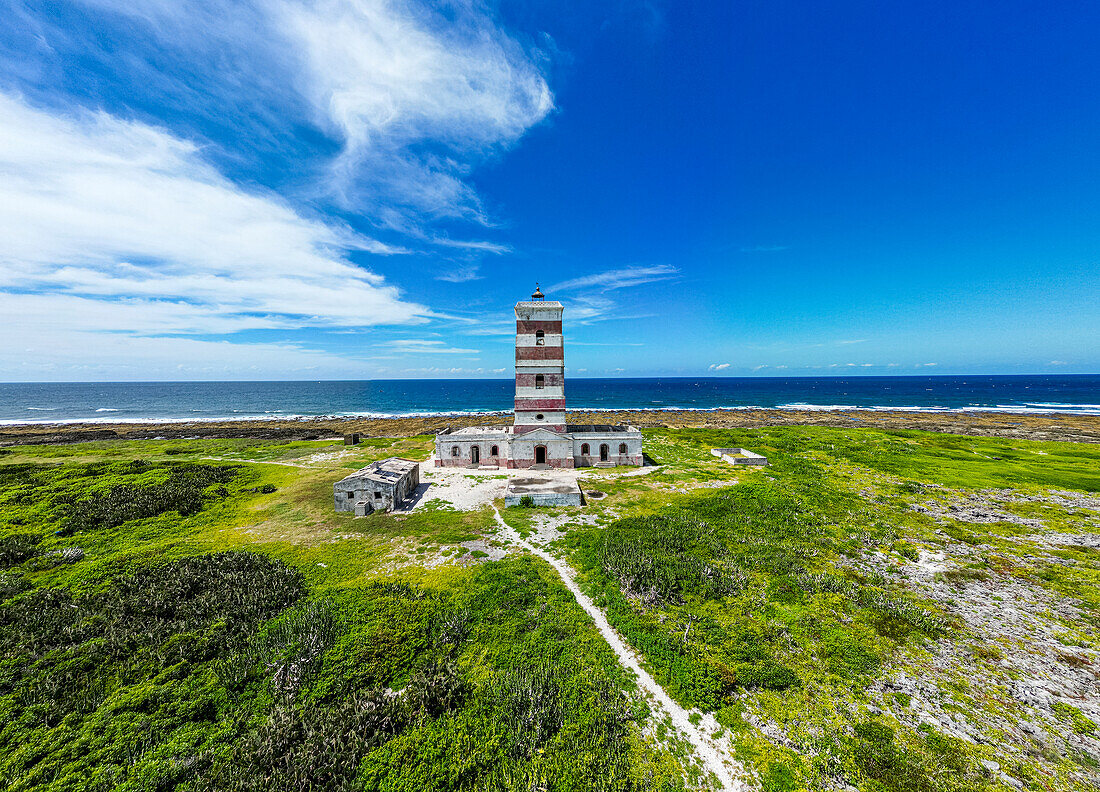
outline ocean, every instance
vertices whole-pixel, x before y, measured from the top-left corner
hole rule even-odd
[[[381,380],[371,381],[106,383],[0,383],[0,424],[98,422],[156,422],[285,419],[326,416],[373,417],[506,412],[511,409],[513,380]],[[919,411],[986,411],[1033,413],[1059,412],[1100,415],[1100,375],[974,376],[701,378],[567,379],[566,397],[570,409],[624,410],[629,409],[897,409]]]

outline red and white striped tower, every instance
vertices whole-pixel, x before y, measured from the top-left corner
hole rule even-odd
[[[529,302],[520,302],[515,305],[516,327],[516,386],[514,408],[514,431],[516,435],[542,428],[557,432],[565,432],[564,353],[562,337],[562,303],[547,300],[537,286]]]

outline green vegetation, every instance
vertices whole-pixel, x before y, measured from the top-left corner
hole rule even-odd
[[[22,448],[4,456],[0,480],[0,778],[10,790],[315,790],[415,789],[676,789],[684,784],[679,762],[642,735],[647,711],[626,694],[633,685],[550,567],[529,557],[425,571],[396,550],[413,537],[425,548],[479,538],[494,524],[486,513],[439,512],[354,522],[331,512],[331,482],[341,469],[358,467],[410,442],[392,439],[346,450],[318,444],[283,447],[284,459],[324,458],[319,468],[208,460],[228,456],[226,441],[86,444],[81,448]],[[252,444],[244,452],[282,462],[278,452]],[[401,574],[385,573],[384,563],[396,563]]]
[[[502,548],[491,510],[459,511],[430,495],[415,513],[356,519],[332,510],[332,482],[370,461],[392,455],[423,459],[431,439],[377,437],[348,448],[332,441],[144,440],[10,448],[0,455],[0,784],[11,790],[265,790],[663,790],[706,785],[677,734],[651,716],[615,657],[549,564],[514,550],[501,562],[460,545],[476,540]],[[1020,650],[1003,635],[974,633],[941,598],[918,594],[906,574],[952,545],[973,553],[968,562],[928,568],[926,578],[956,598],[1002,580],[1081,602],[1088,621],[1060,623],[1056,666],[1091,674],[1100,614],[1100,555],[1083,544],[1038,545],[1034,528],[1007,522],[969,523],[913,510],[912,506],[988,490],[1100,492],[1100,447],[903,432],[785,427],[753,430],[647,430],[646,451],[661,467],[641,475],[593,469],[581,487],[601,493],[581,509],[502,509],[504,519],[526,537],[555,517],[565,534],[555,546],[578,571],[581,583],[663,686],[681,704],[712,715],[762,790],[859,788],[862,792],[1006,789],[1001,770],[1028,790],[1084,790],[1100,764],[1090,747],[1098,726],[1080,707],[1056,701],[1044,730],[1074,736],[1075,744],[1033,741],[1003,753],[997,740],[968,742],[919,717],[931,697],[942,711],[1017,723],[1023,711],[969,678],[979,668],[998,668]],[[1044,503],[1011,503],[1002,508],[1069,536],[1094,531],[1085,515]],[[768,468],[735,468],[709,454],[712,447],[743,447],[768,455]],[[882,683],[901,670],[936,690],[893,690]],[[970,666],[944,669],[944,656]]]
[[[947,570],[936,577],[955,589],[1004,574],[1095,602],[1099,565],[1090,556],[1085,564],[1041,565],[1015,560],[1035,547],[1022,541],[1025,531],[1005,523],[937,523],[909,506],[949,489],[966,492],[995,487],[1039,493],[1046,487],[1087,492],[1100,491],[1100,448],[1069,444],[966,438],[914,432],[837,431],[800,427],[742,431],[658,430],[648,435],[646,449],[663,468],[642,478],[599,481],[620,518],[572,529],[559,543],[614,626],[642,654],[652,673],[681,704],[714,713],[767,790],[827,786],[839,779],[869,790],[983,789],[995,783],[978,761],[991,755],[901,714],[911,705],[908,693],[887,697],[888,714],[868,720],[865,707],[871,687],[893,667],[923,660],[940,645],[975,639],[940,603],[917,595],[902,575],[884,574],[962,537],[973,546],[996,545],[999,555],[986,555],[987,562]],[[1047,752],[1041,773],[1026,764],[1012,769],[1021,780],[1063,783],[1088,761]],[[711,447],[743,446],[767,455],[772,465],[760,471],[731,470],[706,458]],[[797,751],[766,739],[744,720],[747,707],[781,728]],[[666,491],[708,478],[729,481],[730,489],[700,489],[669,498]],[[976,661],[1000,661],[1001,649],[981,643],[972,650]],[[1089,734],[1090,723],[1064,713],[1063,720],[1078,734]],[[1079,526],[1062,511],[1047,509],[1057,528]],[[979,709],[983,703],[960,682],[960,700]],[[879,553],[888,568],[869,569],[861,559]],[[1064,555],[1082,561],[1087,549],[1068,548]]]

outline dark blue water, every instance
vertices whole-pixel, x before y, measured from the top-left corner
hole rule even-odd
[[[101,422],[210,420],[330,416],[389,416],[443,413],[479,413],[511,410],[512,380],[389,380],[385,381],[137,383],[80,383],[0,384],[0,423]],[[836,408],[840,407],[967,411],[990,409],[1009,412],[1066,412],[1100,414],[1100,375],[1060,376],[961,376],[905,377],[568,379],[566,393],[570,409],[603,409]]]

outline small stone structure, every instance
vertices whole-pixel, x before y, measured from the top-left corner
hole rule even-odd
[[[743,448],[717,448],[710,451],[713,455],[718,457],[731,464],[738,465],[750,465],[761,466],[769,464],[767,458]]]
[[[514,309],[516,325],[514,423],[510,426],[480,426],[445,431],[436,436],[435,467],[489,467],[524,469],[630,466],[643,466],[642,434],[636,427],[625,425],[572,425],[565,422],[565,377],[562,315],[565,307],[559,302],[547,301],[537,286],[531,300],[518,302]]]
[[[354,512],[356,516],[364,516],[376,511],[390,511],[397,507],[416,490],[419,484],[419,464],[411,460],[392,457],[387,459],[374,462],[334,484],[334,505],[337,512]]]
[[[523,505],[523,498],[530,498],[533,506],[582,506],[582,493],[577,483],[573,480],[538,478],[514,478],[510,480],[506,491],[505,500],[506,507]]]
[[[360,433],[350,433],[344,435],[344,445],[356,445],[360,443]]]

